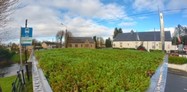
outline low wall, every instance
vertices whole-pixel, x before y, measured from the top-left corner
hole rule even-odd
[[[151,78],[151,83],[147,91],[148,92],[164,92],[166,83],[167,76],[168,66],[168,55],[166,55],[163,60],[163,64],[159,66],[155,73]]]
[[[33,92],[53,92],[45,76],[44,75],[44,74],[41,68],[38,67],[38,62],[35,57],[32,51],[30,58],[29,57],[29,62],[32,62],[32,73],[33,87]]]

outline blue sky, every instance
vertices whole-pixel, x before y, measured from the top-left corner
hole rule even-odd
[[[158,9],[163,12],[164,16],[165,26],[165,30],[169,30],[173,33],[175,27],[179,24],[184,25],[182,26],[187,26],[187,0],[22,0],[18,3],[21,7],[16,9],[16,11],[9,17],[13,20],[8,24],[12,26],[8,26],[2,30],[9,30],[10,35],[12,35],[10,39],[18,39],[19,35],[20,27],[25,25],[24,24],[25,19],[28,19],[28,26],[33,27],[34,32],[33,37],[42,40],[55,40],[55,35],[59,30],[63,30],[67,29],[72,32],[73,36],[88,36],[86,37],[100,36],[105,38],[112,37],[113,33],[115,27],[122,28],[124,32],[128,32],[133,29],[135,31],[141,32],[142,31],[153,31],[155,27],[155,29],[159,31],[160,26],[159,23]],[[65,25],[60,25],[63,23]]]

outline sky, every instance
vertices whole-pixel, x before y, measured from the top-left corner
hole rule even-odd
[[[132,29],[136,32],[150,31],[154,31],[154,29],[159,32],[160,28],[158,11],[163,12],[164,18],[164,23],[165,31],[170,31],[173,33],[175,27],[179,24],[183,26],[187,26],[187,0],[20,0],[18,6],[10,17],[11,21],[6,27],[0,30],[6,30],[8,34],[7,37],[11,40],[18,41],[20,34],[20,27],[24,27],[25,19],[28,19],[28,26],[33,28],[33,38],[40,40],[46,40],[55,41],[55,36],[58,31],[67,29],[68,31],[72,32],[73,36],[78,37],[83,36],[88,37],[92,37],[94,36],[107,38],[112,37],[113,33],[115,27],[122,28],[123,32],[130,32]]]

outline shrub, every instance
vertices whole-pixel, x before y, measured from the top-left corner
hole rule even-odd
[[[169,63],[176,64],[183,64],[187,63],[187,58],[175,56],[169,56]]]

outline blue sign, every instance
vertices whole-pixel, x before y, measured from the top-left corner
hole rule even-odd
[[[21,37],[32,37],[32,28],[27,28],[21,27]]]
[[[33,29],[29,27],[28,28],[22,27],[21,28],[21,40],[20,38],[21,42],[20,40],[22,46],[28,46],[32,44],[32,31]]]

